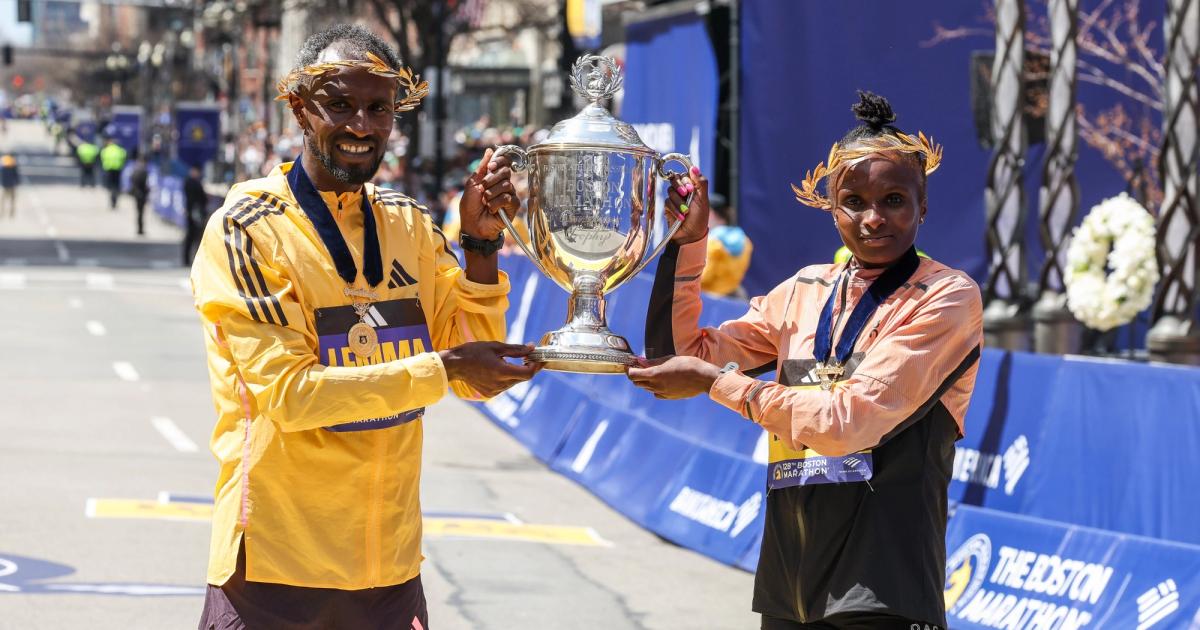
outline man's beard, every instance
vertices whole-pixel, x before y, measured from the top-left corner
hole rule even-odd
[[[311,152],[330,175],[342,183],[353,185],[361,185],[371,180],[381,165],[383,158],[383,152],[379,151],[374,161],[369,167],[361,168],[347,168],[335,164],[331,154],[319,148],[310,135],[305,134],[305,150]]]

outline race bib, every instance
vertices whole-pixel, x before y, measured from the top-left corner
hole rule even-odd
[[[822,455],[811,449],[796,451],[785,446],[777,436],[771,435],[769,445],[768,488],[773,489],[818,484],[859,482],[871,479],[873,472],[872,454],[869,450],[838,457]]]
[[[417,299],[409,298],[373,303],[362,321],[374,328],[379,343],[370,356],[358,356],[351,350],[348,335],[351,327],[361,321],[352,306],[341,306],[316,309],[315,314],[317,331],[319,339],[318,352],[319,363],[326,366],[359,366],[386,363],[429,351],[433,347],[425,317]],[[383,418],[365,420],[324,427],[328,431],[340,432],[382,429],[406,423],[421,417],[424,411],[422,407]]]

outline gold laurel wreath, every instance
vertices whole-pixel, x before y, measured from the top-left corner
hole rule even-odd
[[[289,94],[296,93],[305,77],[314,79],[341,69],[356,68],[365,70],[374,75],[392,79],[405,88],[405,96],[393,103],[395,114],[415,109],[422,99],[429,94],[428,81],[421,81],[419,75],[415,75],[410,68],[404,67],[396,69],[389,66],[375,54],[366,52],[367,60],[342,60],[315,64],[294,70],[279,81],[276,86],[279,93],[275,100],[287,100]]]
[[[829,176],[844,167],[853,165],[873,154],[888,151],[897,151],[910,154],[919,153],[925,156],[924,172],[927,176],[937,170],[942,159],[943,146],[933,144],[932,139],[926,137],[921,131],[916,137],[908,134],[886,135],[860,140],[848,146],[839,148],[837,144],[833,145],[826,161],[819,163],[815,169],[806,172],[805,178],[799,187],[793,184],[791,186],[798,202],[818,209],[832,210],[834,206],[831,199],[820,194],[817,189],[820,180]]]

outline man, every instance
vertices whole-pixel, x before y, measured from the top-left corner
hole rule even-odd
[[[191,265],[204,223],[208,216],[208,197],[201,180],[201,172],[199,167],[191,166],[183,185],[184,201],[184,212],[185,228],[182,246],[182,257],[184,266]]]
[[[7,152],[0,156],[0,219],[6,215],[11,218],[15,218],[16,206],[16,191],[19,181],[19,169],[15,157]]]
[[[236,184],[207,227],[192,270],[192,285],[205,330],[209,369],[219,419],[210,445],[219,462],[206,602],[200,628],[429,628],[420,575],[421,518],[419,492],[423,410],[443,396],[448,385],[460,396],[489,397],[532,377],[537,368],[506,362],[505,357],[524,357],[532,348],[490,341],[502,338],[509,283],[496,266],[503,224],[497,213],[518,208],[506,159],[484,160],[467,181],[463,211],[464,270],[427,214],[407,196],[369,184],[383,156],[396,112],[411,110],[428,90],[414,81],[385,43],[362,27],[339,25],[311,36],[300,51],[296,70],[278,85],[304,135],[304,151],[295,162],[279,165],[267,177]]]
[[[95,187],[95,163],[100,151],[98,147],[90,141],[85,139],[76,148],[76,153],[80,166],[80,183],[81,187]]]
[[[145,159],[140,157],[136,160],[130,175],[130,193],[135,203],[137,236],[144,236],[144,209],[149,196],[148,171]]]
[[[127,158],[127,151],[116,142],[114,138],[109,137],[100,152],[101,166],[105,176],[105,184],[110,194],[110,209],[115,211],[121,185],[120,177]]]

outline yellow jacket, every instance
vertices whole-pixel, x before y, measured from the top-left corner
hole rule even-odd
[[[399,193],[366,185],[378,229],[385,279],[373,289],[380,294],[366,319],[378,332],[381,347],[370,357],[357,357],[347,349],[346,331],[358,319],[330,257],[313,226],[295,201],[286,180],[289,162],[263,178],[236,185],[209,222],[190,278],[204,328],[211,384],[218,417],[210,448],[220,463],[207,582],[220,586],[233,574],[240,541],[245,540],[247,580],[311,587],[359,589],[403,583],[419,574],[421,530],[419,495],[423,407],[440,400],[447,388],[446,372],[435,351],[473,340],[502,340],[509,283],[503,272],[496,286],[468,281],[441,234],[418,205]],[[320,193],[333,214],[359,271],[355,287],[367,288],[362,273],[363,226],[360,194]],[[474,395],[463,383],[448,383],[461,397]]]

